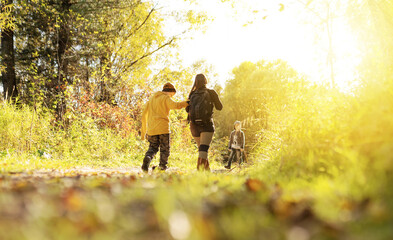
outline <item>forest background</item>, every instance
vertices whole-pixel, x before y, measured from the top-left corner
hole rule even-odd
[[[309,19],[326,33],[327,42],[325,83],[314,83],[283,60],[246,61],[236,66],[224,85],[217,81],[213,66],[203,61],[197,61],[189,66],[183,66],[176,53],[178,46],[196,31],[202,31],[212,20],[204,11],[169,11],[154,1],[124,0],[107,1],[63,0],[1,0],[0,26],[1,30],[1,73],[3,93],[0,110],[0,238],[8,239],[67,239],[71,237],[97,239],[127,239],[131,234],[136,239],[169,238],[184,239],[390,239],[393,235],[392,195],[393,145],[393,78],[393,2],[389,0],[327,1],[297,1],[313,18]],[[185,111],[174,111],[170,114],[172,137],[170,166],[173,172],[144,175],[133,170],[140,166],[147,144],[140,140],[140,116],[144,102],[167,81],[173,83],[178,91],[176,100],[186,99],[196,73],[205,73],[211,81],[209,86],[218,92],[225,108],[214,115],[217,128],[210,154],[213,174],[195,173],[196,147],[189,132]],[[346,23],[361,41],[361,57],[350,89],[341,89],[336,81],[334,48],[330,40],[334,39],[333,18],[338,9],[344,13]],[[246,137],[247,164],[229,172],[221,171],[227,152],[226,145],[235,120],[242,121]],[[278,11],[284,14],[292,1],[277,3]],[[179,32],[166,32],[168,22],[179,27]],[[241,1],[229,0],[219,4],[231,4],[235,9]],[[251,8],[250,15],[258,16],[259,11]],[[198,3],[188,0],[190,6]],[[81,169],[91,169],[85,174]]]

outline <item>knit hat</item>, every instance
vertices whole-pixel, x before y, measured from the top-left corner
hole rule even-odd
[[[176,90],[174,86],[170,83],[166,83],[166,85],[165,83],[162,91],[165,92],[175,92],[176,94]]]

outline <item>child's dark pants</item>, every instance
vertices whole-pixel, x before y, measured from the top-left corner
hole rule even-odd
[[[150,157],[150,160],[153,159],[157,152],[160,150],[160,161],[159,166],[162,170],[167,168],[168,159],[170,154],[170,135],[168,134],[163,134],[159,135],[147,136],[147,140],[149,141],[149,147],[145,155],[145,160],[147,158],[146,157]],[[147,167],[150,163],[150,161],[147,165]]]
[[[232,161],[237,161],[235,160],[239,161],[239,164],[241,164],[241,150],[239,149],[230,149],[232,150],[228,160],[228,165],[227,165],[230,169]]]

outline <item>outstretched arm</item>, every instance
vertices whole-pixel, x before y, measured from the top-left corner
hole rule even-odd
[[[166,103],[170,110],[171,109],[179,109],[187,107],[188,105],[187,101],[179,102],[177,102],[173,101],[169,96],[166,101]]]

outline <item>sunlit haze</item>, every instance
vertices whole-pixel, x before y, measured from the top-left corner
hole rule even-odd
[[[224,4],[217,0],[200,0],[194,10],[203,10],[214,19],[208,26],[205,33],[199,32],[192,33],[192,38],[182,42],[179,53],[184,63],[189,65],[198,60],[204,60],[209,64],[213,65],[218,75],[217,81],[223,83],[230,78],[230,74],[233,68],[245,61],[252,61],[282,59],[286,61],[299,72],[308,76],[311,81],[328,84],[330,75],[327,63],[328,39],[325,27],[316,25],[314,20],[306,19],[307,10],[300,7],[299,3],[290,3],[283,5],[276,1],[247,1],[243,4],[237,4],[234,9],[229,3]],[[357,43],[343,17],[336,17],[333,23],[333,48],[335,59],[334,63],[336,83],[342,89],[348,88],[355,78],[355,69],[359,61]],[[180,9],[179,1],[173,0],[173,4]]]

